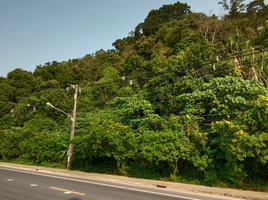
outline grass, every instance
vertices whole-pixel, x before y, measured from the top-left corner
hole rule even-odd
[[[0,160],[0,162],[2,162],[14,164],[20,164],[32,166],[40,166],[54,168],[62,169],[66,169],[66,165],[65,164],[51,163],[47,162],[43,162],[39,164],[32,161],[28,161],[17,159],[12,160],[8,161]]]

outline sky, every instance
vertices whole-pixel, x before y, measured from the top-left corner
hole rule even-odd
[[[49,61],[56,61],[60,62],[75,58],[81,58],[88,54],[94,53],[98,50],[103,49],[105,50],[112,49],[112,43],[117,40],[128,36],[128,33],[136,27],[139,23],[143,22],[150,10],[159,8],[165,4],[174,4],[178,0],[0,0],[0,77],[6,77],[7,73],[17,68],[33,72],[37,65],[42,65]],[[180,0],[181,3],[186,3],[191,6],[191,10],[195,12],[203,12],[207,14],[215,13],[219,14],[223,11],[221,5],[217,5],[219,0]],[[251,0],[246,0],[245,3],[249,3]]]

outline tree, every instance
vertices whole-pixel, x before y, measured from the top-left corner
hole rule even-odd
[[[225,45],[226,51],[229,54],[233,57],[235,66],[237,69],[245,79],[250,79],[254,78],[259,81],[259,77],[255,68],[255,48],[250,45],[250,41],[244,38],[242,34],[240,34],[238,29],[236,26],[237,32],[237,33],[234,37],[230,37],[229,39],[225,41]],[[243,65],[243,60],[246,61],[246,58],[247,60],[249,56],[243,56],[244,52],[248,51],[246,50],[251,50],[252,52],[252,56],[248,59],[252,61],[246,65]]]
[[[244,11],[245,9],[245,4],[243,4],[244,0],[230,0],[229,4],[228,1],[229,0],[225,0],[221,1],[217,4],[222,4],[225,10],[229,11],[230,16],[231,18],[235,18],[239,16],[240,12]]]
[[[161,121],[159,115],[155,114],[154,112],[153,106],[148,100],[140,98],[138,95],[135,95],[131,97],[118,97],[114,99],[115,100],[109,102],[109,109],[107,110],[111,110],[113,114],[114,112],[114,117],[122,123],[127,125],[138,132],[147,130],[160,129],[161,129]]]
[[[251,2],[246,6],[247,10],[247,12],[252,18],[252,16],[257,14],[260,10],[262,10],[265,6],[264,0],[255,0]]]
[[[151,56],[153,55],[155,51],[155,47],[156,43],[155,42],[155,38],[150,36],[150,37],[143,36],[136,42],[136,46],[138,54],[143,57],[147,59],[145,60],[150,60]]]
[[[185,2],[185,4],[178,2],[172,5],[165,5],[158,9],[159,10],[154,10],[150,11],[148,15],[145,19],[143,24],[142,25],[142,33],[146,36],[148,36],[157,33],[155,32],[159,29],[160,25],[169,21],[179,19],[184,15],[191,12],[190,10],[190,6],[188,6]],[[140,29],[141,23],[136,29],[137,31],[135,32],[139,33],[141,28]]]
[[[126,174],[127,166],[127,159],[133,158],[137,152],[137,141],[134,134],[130,128],[126,126],[116,122],[109,120],[103,120],[100,122],[91,121],[89,127],[83,131],[82,135],[77,137],[74,139],[75,159],[79,160],[83,159],[87,164],[91,159],[91,161],[98,158],[111,158],[115,160],[117,165],[117,168],[120,174]]]
[[[197,130],[191,129],[184,131],[182,125],[175,130],[153,131],[145,131],[140,138],[140,145],[139,150],[141,151],[140,156],[144,159],[149,160],[147,161],[161,172],[165,166],[165,163],[172,169],[167,171],[171,172],[174,176],[180,168],[182,162],[186,162],[194,165],[202,170],[206,169],[206,160],[202,153],[202,148],[199,149],[198,146],[205,146],[206,142],[206,133],[201,133]]]
[[[15,99],[17,102],[22,98],[29,96],[33,91],[35,87],[35,80],[33,74],[30,72],[20,69],[17,68],[11,72],[8,73],[7,78],[8,83],[12,86],[16,88],[15,95]]]
[[[69,85],[67,84],[75,83],[76,77],[76,75],[69,70],[66,70],[64,67],[64,63],[58,63],[57,61],[53,61],[51,65],[38,66],[35,70],[34,72],[34,76],[39,78],[43,81],[46,82],[50,80],[57,80],[62,88],[64,88]]]

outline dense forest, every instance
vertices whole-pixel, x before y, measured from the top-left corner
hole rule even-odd
[[[66,167],[71,123],[70,117],[46,105],[47,102],[72,115],[74,90],[73,85],[78,84],[79,88],[76,118],[75,137],[72,141],[74,146],[72,169],[76,169],[91,172],[117,174],[135,177],[147,178],[224,187],[260,190],[268,190],[268,67],[268,7],[263,0],[255,0],[246,5],[243,0],[224,0],[220,3],[226,11],[225,15],[219,16],[193,12],[190,6],[185,3],[178,2],[172,5],[164,5],[156,10],[151,10],[146,18],[126,37],[115,41],[111,50],[100,50],[80,58],[61,62],[53,61],[37,66],[33,73],[19,68],[8,73],[7,77],[0,77],[0,161],[59,167]]]

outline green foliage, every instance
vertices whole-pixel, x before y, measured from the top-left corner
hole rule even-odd
[[[20,69],[16,69],[8,74],[7,78],[0,77],[0,159],[9,162],[16,162],[57,167],[66,166],[67,155],[71,122],[70,117],[46,105],[47,101],[59,109],[71,115],[73,104],[73,84],[79,84],[76,119],[74,146],[73,168],[93,172],[117,174],[146,178],[223,187],[234,187],[244,189],[267,190],[268,170],[268,106],[268,70],[267,65],[268,7],[263,0],[255,0],[244,6],[244,0],[225,0],[220,2],[229,13],[222,17],[191,12],[189,5],[178,2],[172,5],[165,5],[158,9],[150,11],[147,17],[125,38],[116,40],[113,44],[115,49],[105,51],[102,49],[81,58],[61,62],[53,61],[37,66],[33,73]]]
[[[114,114],[121,123],[126,124],[138,132],[142,131],[156,128],[156,129],[160,128],[161,124],[160,123],[160,119],[158,115],[154,113],[153,107],[151,103],[149,101],[145,100],[142,99],[137,96],[132,96],[134,97],[126,97],[128,98],[119,97],[115,98],[114,101],[109,102],[109,106]]]
[[[19,143],[19,147],[22,155],[22,160],[32,161],[37,164],[46,163],[65,163],[67,159],[65,159],[68,140],[69,135],[67,134],[48,133],[48,134],[44,133],[43,134],[39,134],[34,137],[32,137]]]
[[[33,136],[33,134],[32,133],[28,131],[24,131],[20,128],[12,128],[7,131],[7,133],[5,130],[5,135],[4,139],[1,140],[0,147],[0,158],[6,161],[13,159],[15,159],[21,156],[20,147],[19,149],[19,144],[25,140]]]
[[[49,118],[47,118],[35,117],[35,118],[30,120],[26,123],[24,125],[24,129],[29,129],[35,133],[40,133],[45,131],[56,132],[58,128],[58,127],[57,123],[53,120]]]
[[[245,10],[245,4],[241,3],[245,0],[230,0],[229,4],[227,1],[228,0],[224,0],[218,3],[221,4],[222,4],[224,8],[224,9],[229,11],[230,17],[234,18],[239,16],[237,15],[241,13],[240,12]]]
[[[30,72],[25,71],[21,69],[16,69],[11,72],[8,73],[7,78],[8,83],[15,88],[16,88],[14,92],[15,92],[15,100],[17,101],[22,98],[27,96],[32,93],[35,85],[35,80],[32,73]],[[8,92],[12,92],[12,89],[11,91]]]
[[[169,21],[176,19],[180,19],[182,15],[186,14],[190,12],[190,6],[188,6],[185,2],[185,4],[178,2],[172,5],[165,5],[158,10],[154,10],[150,11],[144,22],[142,26],[142,30],[143,34],[147,36],[155,33],[158,29],[160,25]]]
[[[48,82],[47,86],[44,85],[46,88],[49,84],[54,85],[52,84],[54,83],[49,81],[55,80],[59,83],[61,87],[63,87],[68,86],[66,85],[72,83],[75,81],[76,77],[76,75],[70,71],[65,69],[64,66],[65,63],[61,63],[55,62],[51,65],[37,66],[36,70],[34,72],[34,76],[39,79],[40,79],[44,82]]]
[[[75,153],[76,159],[83,159],[87,164],[88,160],[98,158],[112,158],[116,161],[119,174],[125,174],[127,169],[126,160],[134,157],[137,151],[137,142],[134,133],[132,133],[130,128],[121,124],[110,121],[106,121],[95,123],[94,121],[90,122],[91,126],[89,128],[84,130],[84,134],[75,138],[74,143]]]
[[[161,169],[163,163],[167,163],[170,168],[173,169],[173,174],[175,175],[178,169],[181,162],[187,162],[202,170],[206,169],[206,156],[202,157],[201,154],[202,148],[198,149],[198,145],[204,146],[206,142],[206,133],[200,133],[197,131],[188,129],[185,131],[176,129],[175,131],[167,130],[159,132],[149,131],[145,132],[140,136],[141,140],[140,145],[140,149],[138,149],[142,152],[138,155],[142,158],[148,161],[150,165],[156,165]]]

